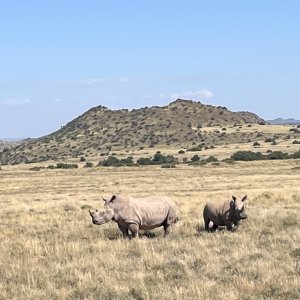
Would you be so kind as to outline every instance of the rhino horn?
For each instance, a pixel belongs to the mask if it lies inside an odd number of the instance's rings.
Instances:
[[[89,212],[90,216],[92,216],[92,212],[89,208]]]
[[[115,195],[113,195],[109,202],[113,202],[115,200],[117,196]]]
[[[232,196],[233,201],[235,202],[236,201],[236,197],[234,196]]]
[[[247,199],[247,195],[245,195],[242,199],[241,201],[243,202]]]

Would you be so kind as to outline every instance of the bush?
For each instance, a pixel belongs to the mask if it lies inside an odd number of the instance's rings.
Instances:
[[[187,151],[193,152],[196,151],[202,151],[202,147],[200,146],[195,146],[197,147],[193,147],[186,150]]]
[[[266,137],[265,142],[275,142],[275,138],[267,138]]]
[[[86,160],[84,156],[83,156],[81,156],[80,161],[81,162],[87,161]]]
[[[85,168],[89,168],[93,167],[93,163],[89,162],[85,162],[87,163],[84,165]]]
[[[113,166],[117,167],[124,166],[133,166],[135,165],[133,161],[133,157],[128,157],[124,159],[118,159],[118,158],[114,156],[110,156],[105,160],[104,160],[101,162],[99,162],[98,166],[107,166],[105,167]]]
[[[104,160],[101,162],[99,162],[99,165],[106,166],[114,166],[119,165],[119,159],[117,157],[113,156],[109,156],[106,160]]]
[[[291,131],[289,132],[300,133],[300,131],[298,128],[297,130],[298,126],[297,128],[292,128],[288,130]]]
[[[296,140],[294,140],[292,144],[300,144],[300,141]]]
[[[286,159],[288,158],[288,154],[286,153],[281,152],[283,151],[273,151],[273,152],[267,155],[267,159],[273,160],[280,159]]]
[[[291,158],[298,159],[300,158],[300,150],[291,155]]]
[[[153,159],[151,158],[145,158],[143,157],[137,160],[137,163],[140,165],[158,165],[169,164],[173,164],[177,163],[177,159],[174,156],[170,155],[164,155],[159,151],[154,155]]]
[[[260,146],[260,143],[256,142],[254,142],[253,145],[255,147]]]
[[[142,157],[137,160],[137,164],[142,165],[152,165],[153,163],[151,159],[152,158],[146,158]]]
[[[180,150],[179,149],[178,154],[184,154],[186,152],[184,150]]]
[[[128,157],[124,159],[121,159],[120,161],[121,165],[126,166],[134,166],[135,164],[133,160],[133,157],[131,156]]]
[[[208,163],[214,162],[218,162],[218,159],[217,158],[213,156],[209,156],[205,161]]]
[[[231,160],[238,161],[252,161],[259,160],[263,159],[263,157],[262,153],[258,152],[246,151],[239,151],[235,153],[230,157]]]
[[[159,152],[157,152],[154,156],[153,160],[154,164],[166,164],[175,163],[177,161],[175,157],[171,155],[166,155],[166,156],[162,154]]]
[[[61,163],[57,163],[56,166],[52,165],[50,165],[46,168],[51,169],[71,169],[78,168],[78,165],[76,164]]]
[[[194,155],[191,159],[192,162],[196,162],[200,160],[200,157],[198,155]]]
[[[76,164],[58,163],[57,163],[56,167],[59,169],[69,169],[78,168],[78,165]]]
[[[41,171],[39,170],[44,169],[44,167],[40,167],[36,166],[31,168],[28,170],[33,171]],[[1,171],[1,166],[0,169]]]

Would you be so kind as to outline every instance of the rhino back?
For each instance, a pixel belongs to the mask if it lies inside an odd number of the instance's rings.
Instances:
[[[164,197],[148,197],[146,198],[136,198],[132,199],[132,204],[139,219],[141,229],[150,229],[155,227],[160,226],[165,222],[167,218],[169,213],[170,207],[172,205],[172,201],[168,198]]]
[[[170,211],[171,211],[172,216],[178,214],[178,209],[175,203],[168,197],[158,196],[153,197],[142,198],[124,197],[119,197],[116,202],[114,210],[115,210],[115,214],[120,221],[127,223],[137,223],[140,227],[140,229],[151,229],[160,226],[164,223],[168,216]]]

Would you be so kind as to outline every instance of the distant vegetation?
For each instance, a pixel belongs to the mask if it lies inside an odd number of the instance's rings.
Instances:
[[[261,152],[243,151],[239,151],[233,154],[230,158],[231,160],[238,161],[246,161],[265,160],[269,160],[288,159],[296,159],[300,158],[300,150],[290,155],[281,151],[272,151],[265,155],[264,156]]]
[[[116,167],[125,166],[134,166],[135,164],[133,161],[133,157],[128,157],[124,159],[118,159],[117,157],[113,156],[109,156],[107,159],[99,162],[98,166],[103,166],[107,167],[112,166]]]
[[[78,165],[76,164],[60,163],[55,164],[57,165],[50,165],[46,168],[51,169],[74,169],[78,168]]]
[[[291,154],[285,153],[281,151],[274,151],[268,150],[265,155],[260,152],[246,151],[238,151],[233,154],[228,158],[219,161],[216,157],[212,156],[205,158],[202,157],[197,154],[193,155],[190,159],[186,158],[186,157],[180,160],[172,155],[165,155],[158,151],[156,153],[153,157],[142,157],[136,160],[136,163],[132,156],[125,158],[120,159],[114,155],[107,156],[109,157],[101,161],[96,166],[113,167],[129,167],[136,166],[159,165],[163,168],[175,168],[177,164],[186,164],[195,166],[200,165],[204,165],[210,163],[214,165],[219,165],[221,161],[228,164],[232,164],[238,161],[248,161],[271,160],[298,159],[300,159],[300,150],[295,152]],[[71,169],[78,168],[77,164],[58,163],[55,165],[49,165],[46,169]],[[84,168],[90,168],[94,167],[93,163],[87,161],[83,167]],[[35,166],[29,169],[35,171],[39,171],[46,168]]]
[[[174,156],[170,155],[163,155],[159,150],[154,156],[153,158],[143,158],[143,157],[137,160],[137,164],[142,165],[157,165],[170,164],[174,164],[178,162],[178,161]]]

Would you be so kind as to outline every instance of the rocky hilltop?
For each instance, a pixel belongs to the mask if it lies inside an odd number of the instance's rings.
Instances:
[[[166,106],[161,107],[155,106],[129,110],[125,109],[117,110],[111,110],[103,106],[94,107],[64,126],[59,130],[41,138],[25,141],[12,149],[4,148],[0,155],[0,163],[5,164],[25,162],[34,162],[71,157],[88,156],[96,156],[113,151],[135,149],[164,146],[189,147],[200,143],[213,145],[224,142],[228,137],[225,132],[216,132],[208,134],[202,131],[203,127],[235,125],[248,123],[265,124],[264,120],[252,113],[246,112],[232,112],[225,107],[208,105],[190,100],[178,99]],[[237,134],[229,139],[243,141],[249,138],[244,134]]]

